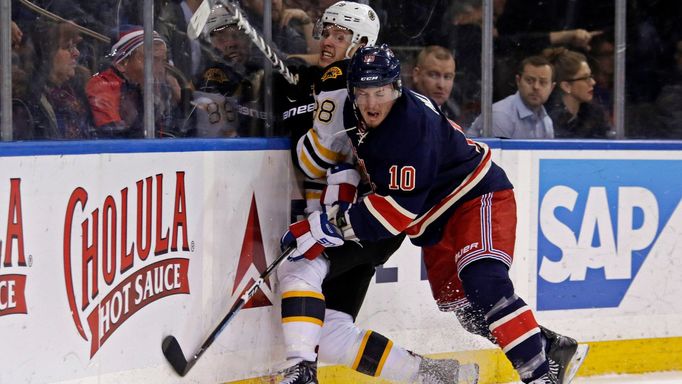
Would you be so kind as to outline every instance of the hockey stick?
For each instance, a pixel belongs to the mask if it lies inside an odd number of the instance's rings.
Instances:
[[[298,79],[292,74],[279,57],[265,41],[261,35],[254,29],[236,4],[227,2],[223,0],[218,0],[228,12],[232,13],[237,21],[237,25],[251,40],[258,49],[263,53],[273,66],[285,79],[288,83],[296,85]],[[204,28],[210,14],[210,9],[209,0],[204,0],[190,20],[187,33],[190,38],[196,39],[200,35]]]
[[[283,76],[288,83],[295,85],[298,81],[284,64],[284,63],[265,41],[259,33],[252,27],[239,8],[239,7],[234,4],[229,4],[223,1],[223,5],[234,15],[237,20],[237,24],[256,46],[266,57],[272,64],[275,69]]]
[[[201,356],[234,317],[259,289],[265,280],[276,268],[280,263],[292,254],[296,247],[289,247],[263,271],[259,277],[251,286],[232,306],[229,311],[199,348],[189,359],[185,359],[185,356],[176,338],[171,335],[165,337],[162,343],[162,350],[165,357],[177,373],[181,376],[185,376],[188,372],[196,363]]]
[[[187,34],[190,39],[195,40],[200,36],[208,19],[209,18],[212,6],[211,2],[208,0],[203,0],[200,5],[191,17],[188,25]]]

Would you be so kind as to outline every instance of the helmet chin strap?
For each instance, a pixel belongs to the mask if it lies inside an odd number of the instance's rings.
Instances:
[[[345,55],[344,59],[350,59],[351,57],[350,53],[357,45],[357,43],[351,43],[347,49],[345,53]]]

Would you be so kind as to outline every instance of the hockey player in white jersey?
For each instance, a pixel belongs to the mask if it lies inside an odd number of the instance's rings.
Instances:
[[[323,68],[314,86],[316,109],[312,128],[296,142],[296,163],[307,177],[306,193],[308,220],[299,223],[314,223],[305,227],[294,224],[282,240],[283,246],[296,246],[301,251],[307,243],[312,248],[295,255],[279,267],[278,274],[282,296],[282,322],[288,367],[280,384],[300,384],[317,383],[317,361],[348,366],[364,374],[401,382],[442,384],[447,383],[477,383],[478,367],[472,364],[460,365],[456,360],[432,360],[406,350],[379,333],[361,329],[354,323],[377,265],[383,264],[400,245],[404,237],[400,236],[376,242],[347,243],[337,248],[328,248],[324,256],[316,257],[322,250],[316,244],[321,241],[344,243],[334,232],[324,232],[327,219],[320,202],[343,200],[349,203],[353,202],[360,179],[352,164],[351,144],[343,131],[343,109],[347,98],[346,75],[348,60],[358,47],[375,44],[379,30],[379,20],[371,7],[363,4],[341,1],[329,7],[316,25],[316,33],[319,37],[321,52],[316,62]],[[328,182],[324,197],[321,191]]]

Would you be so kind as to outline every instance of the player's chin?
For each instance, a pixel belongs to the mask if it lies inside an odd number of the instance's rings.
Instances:
[[[324,68],[325,67],[334,62],[334,56],[331,56],[327,54],[326,55],[324,51],[320,53],[319,60],[320,66]]]
[[[365,113],[363,117],[367,126],[371,128],[374,128],[381,124],[381,123],[384,119],[384,115],[381,113]]]
[[[433,94],[432,93],[431,98],[435,101],[440,105],[444,104],[443,103],[447,98],[444,93],[441,93],[437,92]]]

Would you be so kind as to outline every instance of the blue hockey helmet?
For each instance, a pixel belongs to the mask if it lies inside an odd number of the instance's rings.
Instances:
[[[348,74],[348,91],[352,99],[355,88],[379,87],[388,84],[394,84],[394,89],[398,91],[398,97],[402,92],[402,88],[400,66],[400,61],[385,43],[380,46],[368,46],[359,48],[352,57],[349,65]]]

